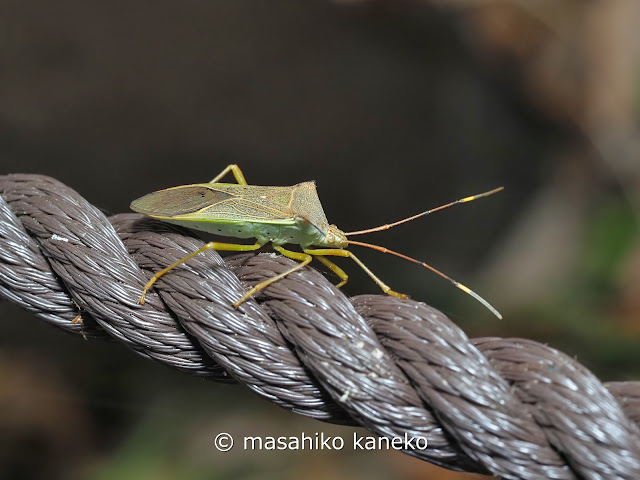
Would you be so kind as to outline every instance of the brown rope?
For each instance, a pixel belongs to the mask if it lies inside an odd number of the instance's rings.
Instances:
[[[207,376],[217,381],[237,381],[286,409],[328,422],[362,426],[381,436],[428,439],[428,449],[405,449],[406,453],[451,469],[492,474],[506,479],[640,478],[640,382],[604,384],[573,359],[549,347],[528,340],[491,338],[470,339],[443,314],[422,303],[377,294],[348,298],[314,269],[305,268],[277,282],[236,309],[231,305],[247,288],[290,267],[291,260],[272,254],[243,254],[223,259],[210,250],[158,280],[143,306],[136,302],[151,273],[201,246],[203,242],[184,231],[128,213],[107,218],[72,189],[49,177],[34,175],[9,175],[0,178],[0,294],[60,328],[89,337],[113,337],[144,356],[194,374]],[[82,322],[72,322],[81,312]]]

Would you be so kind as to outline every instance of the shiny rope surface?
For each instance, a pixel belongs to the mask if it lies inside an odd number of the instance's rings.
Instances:
[[[317,271],[307,267],[276,282],[236,309],[231,305],[249,287],[292,266],[291,260],[271,253],[245,254],[223,258],[210,250],[158,280],[142,305],[136,303],[150,275],[201,246],[204,242],[185,231],[129,213],[108,218],[77,193],[51,177],[19,174],[0,176],[0,295],[64,330],[89,338],[116,339],[144,356],[193,374],[219,381],[241,383],[283,408],[327,422],[361,426],[382,437],[427,438],[428,449],[405,448],[406,453],[449,469],[484,473],[510,479],[640,479],[640,382],[603,383],[572,358],[552,348],[526,339],[469,338],[441,312],[423,303],[380,295],[366,295],[348,298]]]

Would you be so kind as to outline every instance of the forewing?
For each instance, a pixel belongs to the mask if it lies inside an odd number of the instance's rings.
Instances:
[[[186,185],[153,192],[134,201],[130,205],[131,209],[137,212],[153,216],[171,217],[184,214],[193,213],[213,204],[217,204],[229,199],[233,195],[217,190],[213,190],[203,185]]]
[[[284,222],[288,223],[293,219],[290,210],[281,204],[272,201],[274,192],[269,190],[274,189],[283,190],[287,187],[265,187],[245,186],[230,184],[196,184],[176,187],[151,193],[132,202],[131,207],[134,211],[161,218],[171,218],[175,219],[213,221],[219,220],[223,221]],[[278,197],[282,196],[282,191]]]

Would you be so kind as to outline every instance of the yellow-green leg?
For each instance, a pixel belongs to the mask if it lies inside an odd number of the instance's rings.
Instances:
[[[340,278],[341,282],[336,285],[337,289],[343,286],[348,282],[348,276],[344,270],[334,263],[323,256],[317,256],[316,259],[322,263]]]
[[[252,245],[234,244],[215,242],[209,242],[199,249],[193,252],[174,263],[154,274],[153,276],[145,286],[143,292],[138,301],[139,304],[144,304],[145,295],[153,285],[159,278],[173,269],[197,255],[207,250],[211,249],[225,251],[251,251],[260,248],[262,245],[258,243]]]
[[[230,164],[219,174],[208,183],[216,183],[220,181],[227,173],[232,172],[236,180],[239,185],[248,185],[240,168],[235,164]]]
[[[264,288],[307,265],[312,259],[311,255],[304,253],[287,250],[282,247],[277,245],[273,245],[273,249],[285,256],[294,260],[299,260],[300,262],[291,268],[256,285],[244,294],[238,301],[234,303],[234,307],[238,308],[241,304],[253,295]]]
[[[387,294],[401,298],[408,298],[408,295],[393,291],[390,287],[379,278],[356,256],[349,250],[337,248],[321,249],[310,249],[308,248],[303,251],[310,255],[317,256],[318,260],[321,260],[322,256],[334,256],[349,257],[359,265],[381,288]]]

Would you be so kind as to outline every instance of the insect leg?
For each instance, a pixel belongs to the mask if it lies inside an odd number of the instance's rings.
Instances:
[[[278,245],[273,245],[274,249],[283,255],[294,260],[299,260],[300,262],[291,268],[256,285],[244,294],[238,301],[234,303],[234,307],[238,308],[240,305],[254,294],[271,284],[298,270],[308,264],[313,258],[311,255],[304,253],[287,250]]]
[[[235,164],[230,164],[219,174],[208,183],[216,183],[220,181],[227,173],[232,172],[236,180],[239,185],[248,185],[240,168]]]
[[[154,283],[162,276],[171,270],[199,254],[210,249],[226,251],[248,251],[255,250],[261,247],[262,245],[258,243],[252,245],[223,243],[217,242],[209,242],[199,249],[193,252],[174,263],[154,274],[153,276],[145,286],[141,296],[138,301],[139,304],[144,304],[145,296]]]
[[[343,286],[348,282],[348,276],[345,271],[340,268],[340,267],[323,256],[317,255],[316,259],[322,263],[340,278],[341,282],[336,285],[337,289]]]
[[[311,255],[320,256],[336,256],[349,257],[359,265],[380,287],[387,294],[401,298],[408,298],[407,295],[394,291],[371,271],[355,254],[348,250],[340,248],[312,249],[306,248],[304,252]]]

